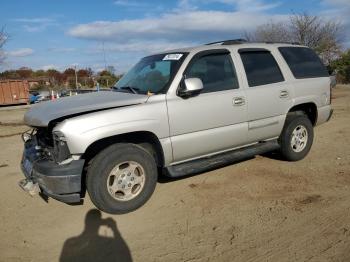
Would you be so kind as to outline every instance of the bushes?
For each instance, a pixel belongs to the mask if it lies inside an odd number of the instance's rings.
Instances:
[[[332,71],[334,71],[337,75],[337,82],[340,83],[350,83],[350,49],[349,49],[341,55],[340,58],[336,59],[335,61],[331,62],[330,66]]]

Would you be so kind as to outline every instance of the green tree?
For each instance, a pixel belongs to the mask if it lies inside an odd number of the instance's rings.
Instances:
[[[350,49],[349,49],[341,55],[340,58],[332,62],[330,66],[332,70],[334,70],[337,74],[337,81],[341,83],[350,83]]]
[[[118,77],[114,74],[111,72],[107,70],[102,70],[98,75],[98,76],[97,80],[99,84],[103,87],[107,87],[108,88],[115,85],[115,84],[118,79]]]

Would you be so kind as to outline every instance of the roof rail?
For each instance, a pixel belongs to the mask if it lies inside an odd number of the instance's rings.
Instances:
[[[213,42],[205,44],[206,45],[212,45],[216,44],[227,45],[241,44],[248,43],[258,43],[275,44],[285,44],[298,45],[302,45],[298,42],[294,42],[280,41],[264,41],[260,42],[258,41],[256,42],[252,41],[248,41],[245,39],[233,39],[231,40],[225,40]]]
[[[280,41],[279,41],[265,41],[267,42],[263,42],[261,43],[272,44],[286,44],[297,45],[301,45],[301,43],[297,42]]]
[[[238,44],[242,44],[247,42],[247,40],[243,39],[232,39],[230,40],[226,40],[218,41],[205,44],[207,45],[211,45],[215,44],[228,45]]]

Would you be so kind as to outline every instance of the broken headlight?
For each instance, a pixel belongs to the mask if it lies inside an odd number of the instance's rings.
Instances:
[[[66,142],[66,139],[63,133],[59,131],[54,131],[53,134],[54,155],[54,158],[57,163],[58,161],[58,163],[63,161],[70,157],[70,152]]]

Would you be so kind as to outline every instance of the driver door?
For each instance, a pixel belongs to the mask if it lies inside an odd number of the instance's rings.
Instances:
[[[247,107],[245,91],[239,87],[237,76],[230,52],[226,49],[203,51],[193,57],[184,73],[184,77],[189,78],[195,77],[201,79],[204,87],[200,95],[184,98],[178,96],[171,98],[167,97],[167,101],[170,130],[170,135],[173,151],[173,162],[180,162],[216,153],[234,148],[245,144],[247,140],[247,133],[248,129],[247,118]]]

